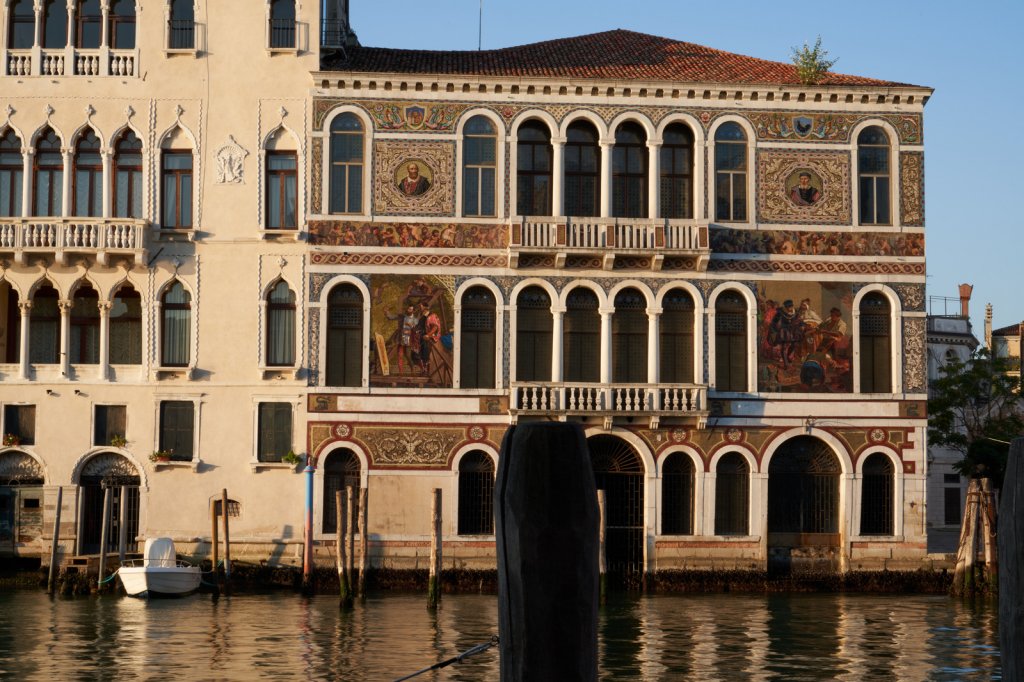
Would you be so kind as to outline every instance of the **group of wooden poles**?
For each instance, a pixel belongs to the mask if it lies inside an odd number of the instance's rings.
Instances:
[[[358,524],[360,540],[360,556],[356,583],[353,584],[355,572],[355,531],[356,523],[349,523],[350,519],[355,521],[356,505],[356,489],[350,486],[342,490],[337,490],[335,494],[337,517],[337,567],[339,582],[340,602],[341,608],[351,608],[356,593],[362,600],[366,595],[366,580],[368,561],[368,534],[366,530],[367,516],[367,490],[363,488],[358,490]],[[439,501],[439,489],[436,493]]]
[[[972,595],[979,592],[998,592],[997,508],[994,491],[989,479],[970,479],[968,488],[951,592],[958,595]],[[983,557],[983,566],[979,565],[979,549]]]

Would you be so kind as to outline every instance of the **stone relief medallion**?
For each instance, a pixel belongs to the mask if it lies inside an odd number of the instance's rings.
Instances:
[[[376,212],[380,215],[452,215],[454,211],[454,187],[451,180],[454,176],[454,145],[449,142],[416,142],[401,140],[376,140],[374,154],[376,169],[374,181],[374,201]]]
[[[687,431],[684,429],[672,429],[670,436],[674,443],[681,443],[685,441],[687,436]]]
[[[743,436],[742,431],[737,428],[731,428],[726,431],[725,437],[728,442],[733,443],[737,443],[741,441]]]
[[[217,182],[221,184],[239,184],[244,182],[244,160],[249,155],[248,151],[239,145],[232,135],[228,135],[228,142],[215,151]]]
[[[851,205],[849,187],[849,153],[832,151],[795,153],[782,150],[760,150],[758,154],[758,210],[761,222],[831,224],[849,224],[851,215]]]
[[[885,442],[887,438],[887,434],[884,430],[879,428],[876,428],[869,431],[868,435],[869,439],[872,443],[880,443]]]
[[[485,430],[481,427],[477,426],[472,426],[469,430],[468,434],[470,439],[479,441],[483,439],[486,434]]]
[[[351,428],[346,424],[339,424],[334,427],[333,432],[335,437],[343,439],[347,439],[351,434]]]

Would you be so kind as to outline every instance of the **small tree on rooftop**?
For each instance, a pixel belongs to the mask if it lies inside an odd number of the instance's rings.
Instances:
[[[792,48],[792,62],[796,67],[798,76],[802,85],[815,85],[821,81],[838,59],[827,59],[829,53],[821,45],[821,37],[818,36],[814,46],[810,46],[805,42],[802,48]]]

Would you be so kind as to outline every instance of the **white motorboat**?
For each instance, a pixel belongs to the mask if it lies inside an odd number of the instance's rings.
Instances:
[[[174,543],[170,538],[151,538],[146,540],[143,559],[128,562],[120,567],[117,573],[128,595],[140,597],[161,596],[181,596],[197,591],[201,581],[201,572],[200,568],[177,559]]]

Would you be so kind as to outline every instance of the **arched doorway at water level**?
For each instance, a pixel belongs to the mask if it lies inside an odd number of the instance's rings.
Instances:
[[[84,465],[79,481],[81,498],[80,511],[80,521],[79,554],[99,554],[102,536],[104,499],[107,489],[111,494],[111,501],[106,552],[118,552],[122,544],[122,535],[126,553],[138,551],[137,539],[139,528],[140,487],[140,476],[134,465],[121,455],[111,452],[104,452],[91,457]]]
[[[44,477],[42,468],[36,460],[26,453],[15,450],[9,450],[0,454],[0,555],[13,555],[18,545],[31,543],[42,535],[43,487]]]
[[[605,490],[606,536],[606,561],[609,583],[631,588],[641,588],[643,579],[644,517],[644,470],[642,461],[636,451],[625,441],[612,435],[598,435],[587,439],[597,490]]]

